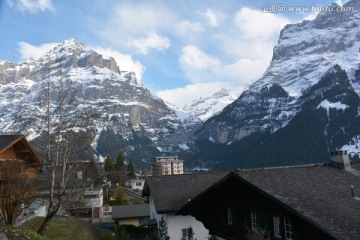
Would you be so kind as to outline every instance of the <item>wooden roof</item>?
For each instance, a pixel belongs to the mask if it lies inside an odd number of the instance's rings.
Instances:
[[[27,164],[35,166],[41,166],[42,164],[30,144],[27,140],[24,135],[0,135],[0,154],[12,147],[14,147],[14,151],[24,156],[24,160],[26,160]]]

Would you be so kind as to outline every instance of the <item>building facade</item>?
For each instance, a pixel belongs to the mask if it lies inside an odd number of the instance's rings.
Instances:
[[[183,162],[178,156],[166,156],[162,157],[155,157],[152,165],[152,169],[153,175],[171,175],[182,174],[184,173]]]
[[[175,215],[176,212],[190,200],[225,175],[222,173],[194,173],[190,174],[167,175],[161,176],[151,176],[146,178],[145,185],[143,191],[143,196],[149,197],[150,207],[150,222],[157,224],[162,220],[165,221],[167,228],[167,235],[172,239],[187,239],[187,234],[191,228],[194,233],[194,239],[208,239],[209,235],[209,231],[205,228],[203,224],[197,220],[192,216],[183,216]]]
[[[305,240],[312,239],[360,239],[360,218],[358,213],[360,209],[359,193],[360,189],[360,162],[351,164],[345,151],[334,151],[332,155],[332,161],[328,164],[237,170],[230,173],[187,203],[177,214],[184,215],[190,215],[201,221],[210,232],[214,239],[251,239],[255,236],[259,236],[263,239]]]

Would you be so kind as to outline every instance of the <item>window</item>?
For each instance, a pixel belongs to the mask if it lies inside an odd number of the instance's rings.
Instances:
[[[187,235],[188,229],[182,229],[182,239],[186,239],[187,237]]]
[[[141,182],[136,182],[136,186],[141,186],[142,185]]]
[[[232,225],[232,221],[233,223],[232,218],[232,212],[231,208],[227,208],[227,223],[230,225]]]
[[[256,212],[251,212],[251,224],[252,230],[257,230],[257,223]]]
[[[278,216],[273,216],[273,223],[274,237],[280,237],[281,239],[280,223],[280,217]]]
[[[193,239],[194,235],[193,229],[190,227],[191,228],[182,229],[182,238],[180,238],[186,240],[189,239]]]
[[[102,211],[107,212],[111,212],[111,209],[109,205],[107,204],[106,203],[103,207],[104,210]]]
[[[293,238],[293,231],[292,226],[290,220],[291,219],[286,219],[285,217],[284,222],[285,238],[285,239],[290,240],[294,239]]]

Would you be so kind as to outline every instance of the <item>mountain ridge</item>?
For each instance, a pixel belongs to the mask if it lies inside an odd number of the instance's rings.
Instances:
[[[341,133],[335,129],[327,132],[327,136],[318,141],[318,145],[312,149],[300,135],[316,137],[307,131],[313,128],[309,122],[301,123],[295,119],[301,118],[306,119],[304,112],[321,117],[317,112],[321,112],[323,108],[316,109],[325,98],[316,103],[315,109],[307,109],[308,104],[313,101],[313,97],[323,94],[333,87],[325,85],[323,79],[330,81],[337,76],[332,73],[341,74],[343,81],[350,85],[351,90],[344,92],[340,90],[341,82],[336,82],[340,92],[335,93],[334,89],[333,101],[327,100],[331,103],[343,102],[334,100],[341,99],[341,94],[352,96],[359,96],[360,88],[357,75],[360,69],[360,34],[358,30],[360,23],[360,17],[359,8],[354,8],[353,12],[322,12],[313,20],[285,26],[281,32],[278,43],[274,48],[274,52],[272,60],[264,75],[241,94],[239,98],[229,105],[219,114],[207,120],[195,135],[197,145],[200,150],[198,154],[199,158],[212,147],[205,147],[209,143],[213,148],[217,148],[219,152],[218,157],[207,156],[207,162],[211,158],[214,163],[222,159],[221,163],[237,167],[269,166],[300,163],[308,163],[310,162],[304,157],[302,162],[295,156],[286,154],[288,148],[303,148],[304,152],[318,151],[319,158],[312,154],[313,162],[328,162],[329,156],[325,153],[336,147],[342,147],[359,133],[357,128],[348,126],[352,121],[343,119],[344,126],[335,125],[344,130],[342,134],[347,136],[347,139],[340,137]],[[355,101],[344,110],[333,108],[329,112],[337,111],[339,116],[343,115],[352,118],[358,119],[358,115],[351,110],[358,104],[356,98],[350,97]],[[253,155],[237,150],[235,146],[254,151]],[[357,2],[353,0],[348,2],[345,6],[359,6]],[[318,127],[325,129],[329,123],[320,122]],[[300,139],[298,145],[289,142],[298,137]],[[323,144],[327,145],[326,151],[321,147]],[[324,129],[322,133],[316,132],[321,135],[326,134]],[[282,147],[275,142],[283,142]],[[227,158],[221,156],[226,154]],[[244,159],[238,157],[243,155]],[[279,138],[280,134],[284,138]],[[324,86],[320,87],[321,82]]]
[[[113,57],[105,58],[100,54],[92,50],[87,49],[84,45],[71,38],[59,44],[39,58],[33,58],[19,64],[4,61],[0,63],[0,132],[5,133],[21,133],[27,136],[30,141],[37,142],[42,137],[46,128],[47,101],[46,96],[50,96],[49,105],[53,122],[59,122],[59,103],[62,103],[62,125],[74,134],[82,134],[86,135],[88,145],[82,156],[75,156],[79,158],[90,158],[94,154],[102,156],[110,155],[115,158],[119,152],[123,152],[130,157],[136,157],[139,165],[144,158],[150,159],[163,151],[174,151],[180,147],[184,148],[184,144],[191,138],[191,126],[186,127],[181,118],[159,98],[153,94],[137,81],[135,74],[130,71],[121,71]],[[55,132],[56,126],[51,131]]]

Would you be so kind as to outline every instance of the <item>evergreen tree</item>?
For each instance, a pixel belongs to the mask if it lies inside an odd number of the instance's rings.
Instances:
[[[105,159],[104,165],[104,169],[107,173],[111,173],[114,172],[115,168],[115,166],[113,160],[112,161],[111,157],[107,156]]]
[[[147,237],[146,235],[146,240],[158,240],[158,230],[157,226],[150,226],[148,232]]]
[[[132,160],[130,159],[128,164],[127,167],[127,177],[129,178],[133,178],[135,177],[135,173],[134,168],[132,162]]]
[[[91,179],[91,180],[95,185],[99,185],[103,183],[103,178],[104,176],[101,170],[99,164],[95,161],[94,157],[90,162],[89,166],[87,170],[87,174]]]
[[[104,165],[104,169],[106,173],[107,179],[111,181],[111,182],[115,182],[116,181],[115,174],[115,165],[112,159],[110,158],[112,157],[107,156],[105,159]]]
[[[167,227],[166,220],[165,222],[163,215],[160,221],[159,220],[159,225],[158,232],[159,240],[169,240],[170,238],[171,237],[167,236]]]
[[[119,185],[123,185],[125,180],[126,174],[126,172],[124,158],[121,152],[120,152],[116,160],[115,167],[116,175],[116,179],[119,184]]]

